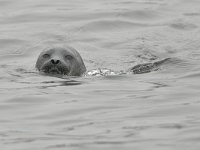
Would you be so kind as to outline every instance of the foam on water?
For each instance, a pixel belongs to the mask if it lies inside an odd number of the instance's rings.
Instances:
[[[5,150],[66,149],[108,149],[121,150],[144,149],[173,150],[181,149],[199,150],[200,111],[199,90],[200,31],[199,27],[200,21],[200,0],[176,0],[172,1],[162,0],[100,0],[25,0],[16,1],[6,0],[0,0],[0,111],[0,147]],[[40,52],[52,44],[68,44],[77,49],[82,56],[88,70],[100,68],[106,68],[116,71],[126,70],[138,64],[155,62],[167,58],[172,58],[168,62],[161,66],[159,70],[144,74],[125,74],[112,76],[88,77],[71,78],[67,77],[59,78],[39,74],[35,68],[35,62]]]

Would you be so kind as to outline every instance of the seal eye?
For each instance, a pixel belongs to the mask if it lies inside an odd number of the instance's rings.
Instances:
[[[73,59],[74,58],[70,55],[66,55],[65,58],[69,60]]]
[[[49,54],[45,54],[44,53],[43,58],[50,58],[50,55]]]

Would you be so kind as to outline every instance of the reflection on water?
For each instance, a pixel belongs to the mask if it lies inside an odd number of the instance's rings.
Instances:
[[[199,28],[200,20],[200,0],[176,0],[172,1],[162,0],[112,0],[108,1],[104,0],[67,0],[48,0],[22,1],[0,0],[0,69],[0,143],[1,149],[7,150],[40,149],[48,150],[55,149],[112,149],[116,150],[149,149],[181,150],[186,149],[198,150],[200,146],[199,141],[200,111],[199,88],[200,32]],[[127,74],[111,76],[89,77],[75,77],[77,78],[46,76],[38,73],[34,66],[38,55],[44,48],[54,44],[68,44],[77,49],[80,53],[88,70],[106,68],[116,71],[126,70],[139,64],[156,62],[167,58],[171,58],[156,71],[144,74]]]
[[[79,81],[71,80],[67,81],[58,82],[61,84],[58,86],[67,86],[78,85],[83,84]],[[44,81],[46,82],[42,82],[46,84],[51,83],[52,84],[53,83],[57,83],[53,81]]]

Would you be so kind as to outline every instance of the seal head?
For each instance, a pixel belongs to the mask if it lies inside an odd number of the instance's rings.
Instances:
[[[86,70],[86,68],[82,59],[80,55],[74,48],[70,47],[54,47],[52,48],[48,48],[41,52],[37,60],[36,64],[36,68],[41,72],[52,75],[60,75],[77,76],[81,76]]]

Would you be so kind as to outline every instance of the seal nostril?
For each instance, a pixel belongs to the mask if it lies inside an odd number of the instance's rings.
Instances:
[[[57,64],[61,61],[59,60],[51,59],[51,63],[53,64]]]
[[[57,64],[61,61],[57,60],[56,59],[55,64]]]

